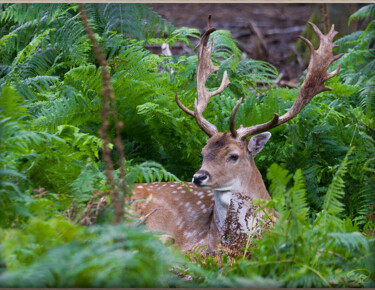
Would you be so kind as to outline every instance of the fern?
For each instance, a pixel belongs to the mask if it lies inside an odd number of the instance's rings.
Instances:
[[[134,226],[126,224],[115,226],[99,226],[87,228],[75,225],[63,219],[52,219],[47,222],[36,219],[29,221],[28,231],[16,230],[9,231],[6,236],[2,238],[3,249],[7,262],[13,258],[11,269],[0,275],[0,284],[13,287],[27,285],[38,287],[48,286],[55,287],[119,287],[123,286],[132,287],[142,286],[151,287],[185,286],[168,270],[182,260],[179,256],[163,245],[149,232],[142,232]],[[16,255],[12,255],[12,249],[18,250]],[[72,265],[76,266],[72,272]]]
[[[352,232],[350,233],[329,233],[328,236],[334,239],[336,244],[342,246],[348,250],[349,252],[353,252],[361,248],[365,249],[366,251],[370,251],[370,246],[368,241],[361,233],[357,232]]]
[[[329,286],[339,280],[339,285],[361,285],[361,279],[357,277],[352,280],[348,279],[353,268],[357,268],[363,275],[368,275],[361,265],[361,261],[370,259],[370,246],[368,240],[361,234],[357,232],[358,228],[348,219],[344,221],[337,216],[341,207],[338,200],[337,191],[342,190],[341,182],[336,182],[337,178],[342,178],[346,171],[346,165],[349,152],[336,174],[336,178],[327,192],[323,210],[319,213],[317,218],[312,225],[311,220],[307,214],[308,209],[305,197],[305,188],[300,169],[294,175],[294,185],[287,187],[291,177],[288,171],[274,164],[268,171],[268,177],[272,179],[271,193],[276,195],[275,204],[281,217],[274,227],[273,231],[265,234],[261,240],[255,240],[257,247],[252,249],[254,257],[249,261],[244,263],[231,265],[235,270],[244,273],[251,271],[268,278],[278,278],[285,282],[284,286],[293,287],[310,286],[308,287]],[[324,222],[321,217],[327,212],[331,213],[330,218],[335,217],[337,223],[341,223],[340,227],[333,228],[332,220]],[[340,232],[334,232],[334,228]],[[319,262],[324,261],[324,265]]]
[[[91,90],[99,94],[102,88],[100,76],[100,70],[93,65],[85,65],[74,68],[67,72],[64,76],[64,85],[71,86],[87,94]]]
[[[339,227],[341,224],[338,214],[344,210],[344,205],[341,200],[345,194],[344,190],[345,186],[343,178],[347,171],[348,158],[351,153],[352,149],[350,149],[340,165],[331,183],[328,188],[323,204],[321,213],[315,222],[317,224],[322,224],[326,227],[327,224],[331,224],[332,228]]]
[[[91,49],[91,47],[85,34],[84,33],[84,29],[80,20],[80,15],[78,14],[74,16],[65,15],[61,17],[64,22],[64,25],[58,29],[51,39],[51,44],[54,48],[61,56],[65,67],[70,68],[73,66],[77,66],[82,65],[87,63],[88,53]]]
[[[162,181],[176,181],[181,182],[175,175],[169,172],[161,165],[155,162],[149,161],[128,168],[127,175],[127,179],[131,184],[136,182],[141,183],[145,181],[147,183],[155,181],[161,182]]]
[[[26,100],[31,101],[35,101],[47,99],[50,95],[50,87],[58,84],[58,78],[54,76],[33,76],[35,77],[26,78],[23,80],[18,81],[15,85],[19,94]]]
[[[26,176],[17,172],[17,171],[11,169],[5,168],[0,168],[0,177],[1,175],[0,184],[1,188],[5,188],[3,189],[9,188],[13,189],[16,193],[21,194],[21,192],[18,185],[16,184],[21,180],[25,180]],[[3,159],[2,162],[6,161],[2,158],[0,160]]]
[[[54,29],[48,29],[41,34],[37,36],[22,50],[18,53],[12,64],[12,68],[13,66],[14,68],[19,64],[24,62],[26,56],[31,56],[31,54],[35,52],[36,49],[41,43],[48,35],[51,31],[54,31]]]
[[[79,96],[75,96],[72,98],[62,98],[58,100],[52,104],[48,104],[50,108],[41,108],[38,119],[36,119],[35,124],[36,127],[41,129],[46,128],[52,132],[56,132],[57,126],[70,123],[76,125],[80,125],[88,120],[92,119],[95,115],[94,116],[86,113],[92,113],[90,106],[90,102],[87,102],[87,100]],[[97,111],[93,113],[98,113],[98,109]]]
[[[98,137],[88,134],[80,132],[79,128],[69,125],[62,125],[57,128],[56,136],[57,136],[69,142],[73,146],[84,152],[89,152],[94,155],[90,157],[94,157],[99,158],[99,150],[102,149],[103,141]]]
[[[1,229],[0,284],[10,286],[32,285],[37,286],[180,286],[167,272],[174,263],[154,264],[165,260],[163,247],[148,234],[125,227],[96,226],[88,229],[75,226],[61,218],[66,215],[73,219],[72,208],[78,213],[84,210],[94,191],[108,191],[103,164],[98,161],[103,142],[97,137],[101,104],[101,76],[82,26],[77,4],[30,5],[26,4],[0,4],[0,172],[1,178],[0,201],[0,227],[5,228],[17,227],[15,231]],[[269,178],[266,182],[273,198],[265,207],[274,206],[280,217],[274,228],[254,243],[251,260],[221,258],[217,259],[212,256],[199,260],[200,250],[194,252],[198,265],[183,261],[182,273],[193,277],[192,286],[231,286],[272,285],[288,287],[360,287],[369,284],[372,241],[358,233],[359,229],[369,233],[373,232],[374,168],[371,162],[375,152],[373,129],[373,87],[374,53],[372,45],[374,33],[373,9],[371,5],[358,11],[353,17],[370,19],[367,28],[338,40],[343,55],[340,75],[325,82],[334,90],[317,95],[295,119],[272,130],[272,138],[256,160],[261,173]],[[138,182],[189,180],[202,163],[199,152],[207,139],[194,120],[179,109],[173,100],[177,91],[183,104],[192,109],[196,95],[196,55],[175,55],[171,57],[151,53],[144,46],[183,43],[196,50],[191,40],[199,36],[197,29],[185,28],[177,29],[145,5],[129,4],[86,4],[86,8],[92,28],[107,57],[120,120],[124,125],[122,133],[127,157],[134,160],[126,162],[128,186]],[[207,88],[213,90],[219,87],[223,73],[227,70],[231,83],[225,91],[211,100],[204,116],[221,131],[228,130],[229,114],[240,96],[245,98],[237,114],[236,124],[252,125],[269,121],[275,113],[283,114],[290,108],[298,93],[298,89],[273,88],[277,70],[267,63],[242,58],[241,53],[228,31],[219,30],[214,33],[213,62],[222,68],[207,81]],[[168,281],[161,279],[155,282],[155,264],[161,277],[167,273]],[[99,223],[104,223],[111,210],[105,210]],[[109,135],[113,134],[112,119],[109,123]],[[72,242],[70,234],[79,237]],[[79,265],[73,272],[70,265]],[[7,268],[1,266],[5,259]]]
[[[6,22],[11,20],[19,24],[21,24],[27,21],[31,21],[39,17],[41,18],[45,17],[47,22],[51,22],[56,15],[58,11],[62,9],[66,9],[68,5],[49,4],[45,5],[33,4],[8,4],[8,6],[1,12],[0,17],[1,21]]]
[[[3,36],[0,40],[0,50],[2,51],[9,52],[11,48],[9,47],[12,45],[14,45],[14,41],[17,36],[17,34],[10,34]]]
[[[288,170],[282,168],[276,164],[274,164],[276,163],[272,164],[267,173],[267,178],[271,180],[272,180],[272,185],[271,183],[270,189],[272,196],[276,199],[280,199],[286,192],[286,187],[289,182],[293,176],[292,174],[289,174]]]
[[[308,212],[308,206],[306,200],[306,188],[304,182],[303,175],[301,170],[297,170],[294,175],[293,180],[294,180],[294,184],[286,194],[286,198],[289,200],[290,204],[289,206],[292,212],[292,218],[297,218],[301,220],[302,222],[306,220]]]
[[[348,84],[354,84],[362,89],[359,92],[359,99],[360,105],[367,116],[366,123],[373,127],[374,123],[374,112],[375,97],[373,93],[374,80],[373,73],[375,65],[374,55],[374,50],[371,43],[374,37],[375,26],[374,3],[361,8],[349,18],[349,24],[354,19],[361,19],[368,18],[369,23],[365,30],[353,33],[337,41],[342,52],[346,52],[343,58],[340,62],[343,68],[341,74],[341,79]]]
[[[179,42],[182,42],[191,47],[191,43],[189,38],[199,38],[199,30],[191,28],[183,27],[182,28],[176,29],[174,30],[168,38],[164,38],[162,34],[160,38],[151,38],[147,40],[147,44],[154,45],[160,45],[160,47],[163,43],[167,43],[171,46]]]
[[[77,206],[81,206],[91,198],[93,190],[107,190],[106,179],[102,166],[99,167],[92,164],[87,164],[85,168],[82,168],[81,172],[77,178],[69,184],[74,196],[73,201]],[[127,161],[126,168],[126,180],[127,184],[130,190],[134,183],[141,183],[145,182],[147,183],[156,181],[160,182],[165,181],[176,181],[181,182],[175,175],[169,172],[161,165],[155,162],[149,161],[138,164],[132,165],[132,161]],[[116,169],[115,174],[120,173]]]
[[[151,38],[158,34],[162,35],[166,32],[171,33],[175,28],[169,23],[154,12],[144,4],[105,4],[97,6],[98,11],[97,15],[103,18],[103,32],[113,31],[117,31],[130,37],[133,37],[139,40],[143,40]]]
[[[350,16],[349,20],[348,25],[350,25],[350,22],[354,19],[358,19],[362,20],[363,19],[368,18],[372,19],[375,18],[375,6],[374,4],[370,4],[361,8]]]
[[[237,71],[238,75],[241,76],[237,81],[242,81],[246,84],[250,84],[252,88],[257,88],[259,84],[264,84],[262,83],[270,84],[272,79],[277,78],[278,74],[276,68],[272,65],[266,62],[249,59],[243,59],[239,64]]]

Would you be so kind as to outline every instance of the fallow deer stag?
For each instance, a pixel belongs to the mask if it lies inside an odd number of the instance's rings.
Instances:
[[[190,188],[191,193],[182,185],[176,182],[137,184],[133,193],[136,200],[145,199],[132,205],[135,212],[145,217],[145,225],[152,229],[168,232],[175,236],[175,244],[185,251],[205,244],[209,250],[215,250],[222,236],[223,229],[230,203],[233,196],[245,197],[249,200],[256,198],[267,200],[271,198],[265,187],[262,177],[255,164],[253,157],[262,150],[272,134],[267,131],[292,119],[305,107],[314,96],[321,92],[332,89],[324,85],[325,81],[336,75],[341,67],[330,73],[326,72],[332,62],[340,58],[342,54],[334,56],[332,50],[337,46],[332,43],[337,32],[333,26],[326,36],[314,24],[310,23],[320,40],[320,46],[316,51],[310,41],[300,35],[310,48],[310,58],[307,75],[301,87],[297,98],[290,110],[282,116],[275,114],[271,121],[249,127],[240,126],[237,130],[235,124],[235,115],[242,101],[241,97],[230,115],[230,132],[220,133],[214,125],[210,123],[202,116],[210,98],[224,91],[230,83],[226,70],[220,86],[216,91],[211,92],[206,89],[205,85],[206,81],[211,74],[218,71],[219,67],[214,66],[211,59],[211,53],[213,45],[212,39],[207,50],[207,45],[210,34],[216,30],[210,27],[210,20],[207,31],[203,34],[199,48],[199,58],[196,72],[197,78],[197,97],[194,104],[194,112],[188,109],[180,102],[176,93],[176,102],[183,111],[194,117],[199,127],[210,137],[202,152],[203,162],[201,168],[194,174],[192,183],[184,183]],[[242,213],[241,232],[246,233],[255,230],[257,223],[250,229],[248,218]],[[249,140],[245,137],[255,135]],[[250,219],[259,219],[259,215]]]

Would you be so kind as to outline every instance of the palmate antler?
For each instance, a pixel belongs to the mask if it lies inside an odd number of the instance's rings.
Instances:
[[[307,75],[301,87],[297,98],[290,110],[280,117],[276,113],[272,120],[266,123],[248,127],[244,127],[241,125],[239,129],[235,130],[236,129],[231,130],[232,134],[239,140],[242,140],[248,136],[267,131],[288,121],[296,116],[310,101],[313,97],[321,92],[332,89],[324,85],[324,82],[329,79],[338,74],[340,67],[339,65],[336,70],[330,73],[326,72],[331,63],[340,58],[344,54],[341,54],[334,56],[332,51],[332,49],[339,46],[333,44],[333,39],[338,32],[334,30],[334,24],[331,28],[327,35],[324,35],[315,24],[308,22],[312,26],[320,41],[320,47],[315,51],[312,43],[307,39],[301,36],[298,37],[306,42],[310,49],[310,58]],[[234,128],[234,121],[235,113],[242,100],[242,98],[236,106],[234,111],[231,116],[230,122],[233,123],[232,127]]]
[[[218,71],[221,67],[214,66],[211,59],[211,53],[213,45],[213,41],[211,38],[210,46],[207,51],[207,44],[210,34],[217,29],[210,27],[210,22],[211,16],[209,16],[208,23],[208,27],[207,31],[203,35],[199,47],[198,64],[196,72],[197,76],[197,98],[194,103],[194,112],[186,108],[179,100],[177,93],[175,99],[180,108],[188,114],[195,117],[197,123],[200,128],[210,137],[218,132],[217,128],[203,117],[203,113],[207,106],[209,99],[214,96],[224,91],[224,90],[230,83],[226,70],[224,73],[223,78],[220,87],[216,91],[210,92],[206,90],[205,84],[209,76],[213,73]]]
[[[321,92],[332,89],[324,85],[325,81],[338,74],[340,66],[333,72],[327,74],[327,70],[331,63],[340,58],[343,54],[334,56],[332,50],[338,46],[333,44],[333,40],[338,32],[334,30],[334,24],[328,34],[324,35],[315,24],[309,22],[320,40],[320,46],[316,51],[309,40],[301,36],[298,37],[306,42],[310,49],[310,58],[307,75],[301,87],[297,98],[290,110],[280,117],[275,113],[273,119],[268,122],[248,127],[241,125],[239,129],[235,129],[235,115],[243,99],[242,97],[236,105],[233,110],[230,117],[230,129],[232,136],[240,142],[244,141],[246,137],[252,135],[267,131],[288,121],[296,116],[310,101],[313,97]],[[204,119],[203,112],[207,106],[208,100],[213,96],[223,91],[230,83],[225,70],[221,85],[218,90],[212,92],[208,92],[205,87],[206,81],[211,74],[219,70],[219,67],[215,67],[211,62],[212,39],[209,50],[206,49],[209,35],[216,29],[210,27],[210,17],[209,20],[208,29],[204,34],[201,41],[199,49],[199,58],[197,70],[197,85],[198,99],[195,100],[194,108],[194,112],[188,109],[181,104],[176,94],[176,101],[180,108],[195,118],[200,128],[210,137],[217,132],[217,128]]]

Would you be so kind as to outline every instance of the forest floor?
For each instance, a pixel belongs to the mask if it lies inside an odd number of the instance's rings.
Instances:
[[[225,29],[231,31],[232,37],[238,41],[239,48],[244,52],[245,56],[255,59],[259,59],[267,61],[274,65],[282,75],[282,79],[287,82],[297,83],[302,73],[306,68],[306,61],[298,60],[295,48],[297,37],[304,29],[314,9],[314,5],[308,4],[290,4],[286,5],[276,4],[198,4],[149,4],[154,11],[166,19],[178,28],[184,26],[198,29],[202,32],[207,28],[207,16],[212,14],[212,27],[219,29]],[[183,53],[177,46],[171,50],[173,54]],[[256,29],[260,38],[256,36]]]

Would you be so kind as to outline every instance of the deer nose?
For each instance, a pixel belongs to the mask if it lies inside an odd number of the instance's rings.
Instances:
[[[201,170],[194,174],[192,182],[196,185],[199,186],[204,185],[204,183],[208,180],[209,176],[209,174],[208,172],[204,170]]]

